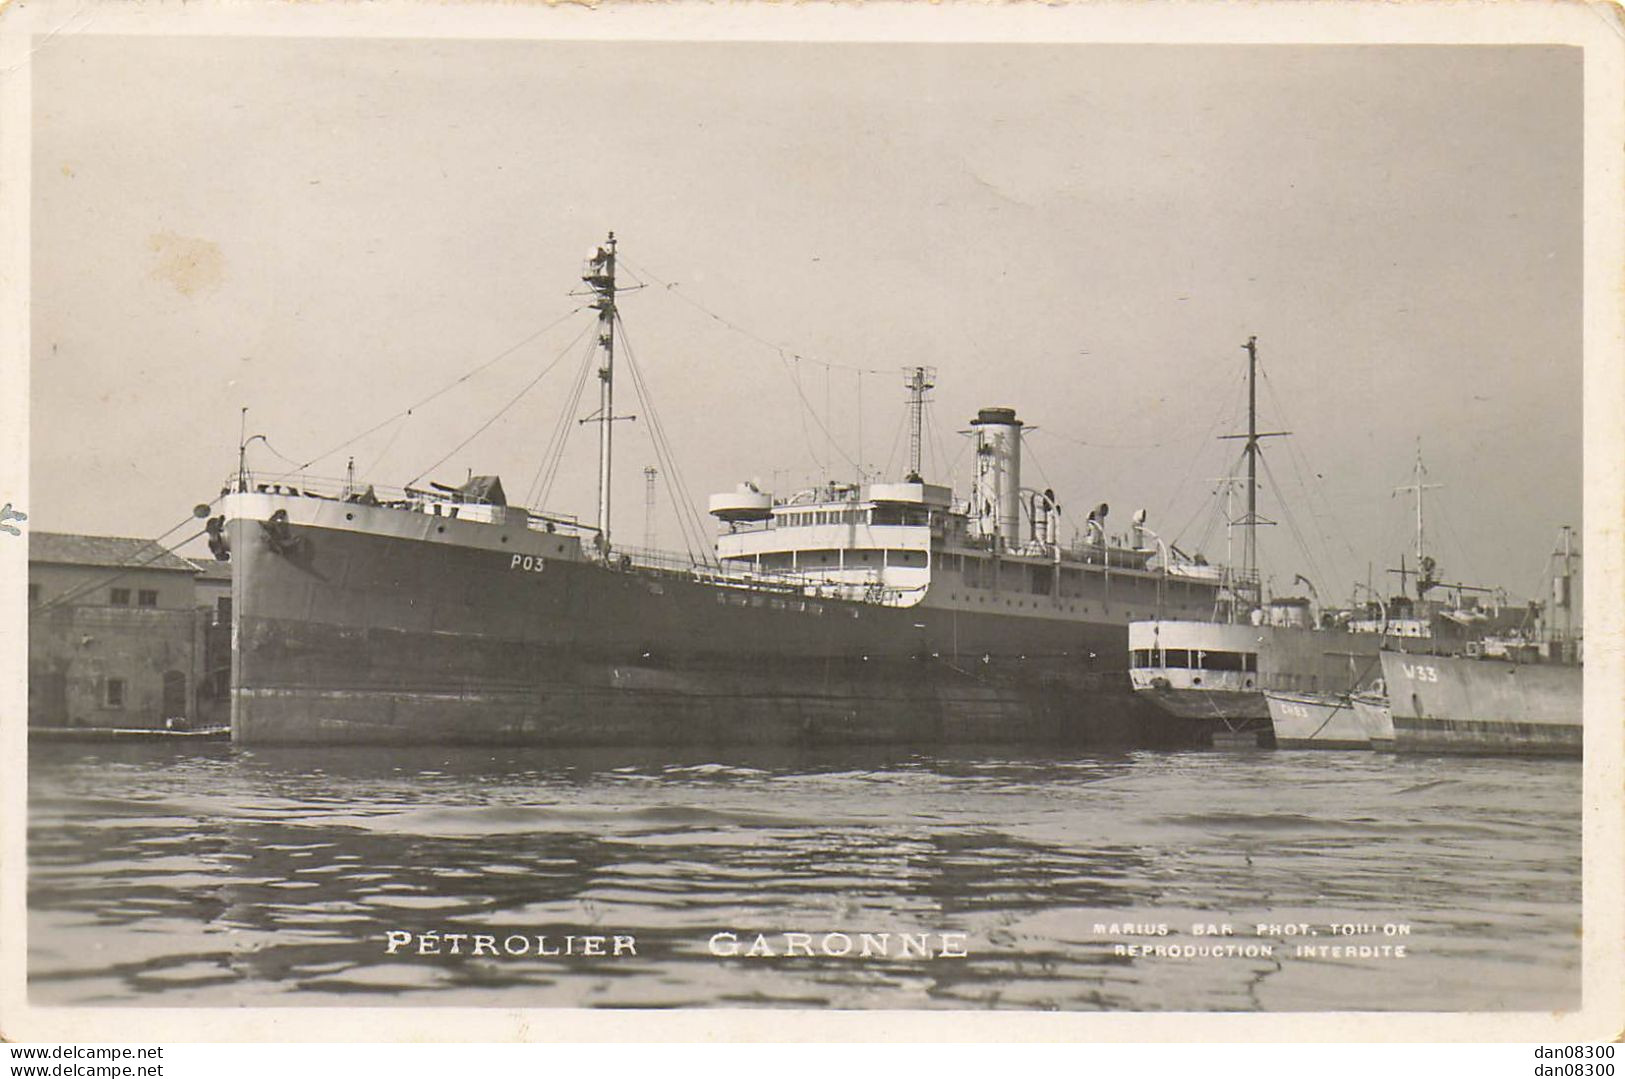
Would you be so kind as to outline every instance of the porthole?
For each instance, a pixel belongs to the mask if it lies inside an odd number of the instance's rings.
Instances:
[[[348,521],[354,521],[354,514],[350,512],[346,512],[345,519]]]
[[[500,537],[502,543],[507,543],[509,538],[505,535]]]

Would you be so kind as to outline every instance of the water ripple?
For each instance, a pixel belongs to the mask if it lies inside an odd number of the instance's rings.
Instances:
[[[1580,770],[1570,762],[1455,760],[1333,753],[1147,753],[1057,758],[1027,751],[751,753],[672,759],[647,751],[284,751],[75,746],[36,749],[30,766],[30,995],[37,1004],[201,1005],[367,1003],[625,1007],[697,1006],[1202,1010],[1563,1008],[1578,996]],[[965,934],[968,958],[712,955],[710,937],[725,930],[783,953],[783,933]],[[1260,933],[1257,923],[1342,922],[1406,924],[1411,955],[1400,962],[1292,952],[1298,938]],[[636,936],[635,956],[468,954],[473,934],[535,937]],[[1117,944],[1214,945],[1195,925],[1233,923],[1236,943],[1275,943],[1275,955],[1204,960],[1119,952]],[[389,932],[466,935],[457,954],[388,953]],[[1165,938],[1100,931],[1137,923],[1168,924]]]

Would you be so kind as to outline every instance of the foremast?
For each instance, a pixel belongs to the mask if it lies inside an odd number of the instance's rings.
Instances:
[[[611,511],[612,438],[613,422],[624,417],[615,417],[613,410],[613,378],[616,310],[616,239],[612,230],[589,258],[581,279],[593,290],[590,306],[598,312],[598,330],[597,347],[601,357],[598,372],[600,384],[600,405],[596,414],[588,419],[599,422],[599,494],[597,547],[606,558],[610,548]]]

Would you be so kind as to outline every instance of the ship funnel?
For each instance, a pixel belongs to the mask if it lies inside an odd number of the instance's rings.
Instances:
[[[998,545],[1005,548],[1020,547],[1020,488],[1021,422],[1012,408],[982,408],[971,423],[976,439],[976,456],[973,510],[980,536],[997,537]]]

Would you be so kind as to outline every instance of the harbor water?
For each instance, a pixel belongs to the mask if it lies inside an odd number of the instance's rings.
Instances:
[[[37,1006],[748,1007],[1140,1011],[1557,1010],[1579,1005],[1581,860],[1579,763],[1321,751],[1089,753],[1028,747],[700,753],[478,749],[238,749],[228,745],[37,745],[29,756],[29,997]]]

